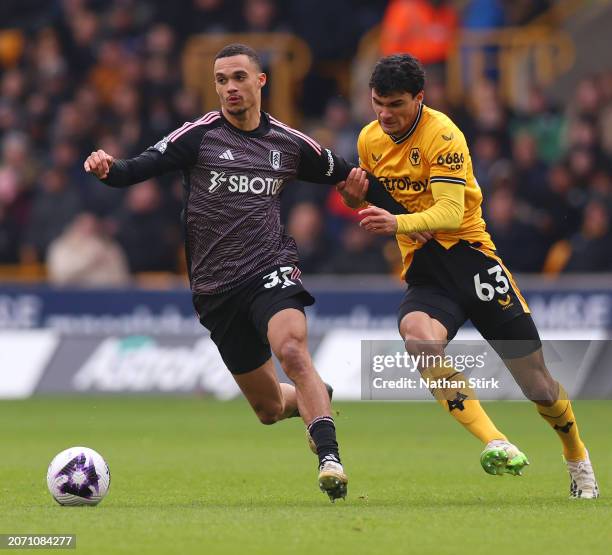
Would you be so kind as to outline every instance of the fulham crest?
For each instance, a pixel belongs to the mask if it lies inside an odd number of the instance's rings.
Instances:
[[[273,169],[277,170],[280,169],[281,165],[281,152],[276,150],[271,150],[270,153],[269,157],[270,163]]]

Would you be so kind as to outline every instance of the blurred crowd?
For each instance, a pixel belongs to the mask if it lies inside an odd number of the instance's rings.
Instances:
[[[486,14],[481,1],[463,2],[463,11],[450,2],[419,0],[324,0],[177,0],[173,2],[134,0],[3,0],[0,7],[0,186],[0,265],[46,263],[52,281],[59,284],[123,284],[136,272],[184,272],[180,215],[182,199],[181,176],[173,175],[141,183],[126,190],[109,189],[82,171],[83,159],[96,147],[120,158],[136,155],[178,126],[201,115],[200,99],[181,85],[180,54],[186,38],[195,33],[258,32],[290,31],[302,37],[312,49],[316,69],[327,62],[350,61],[361,36],[378,23],[383,23],[381,51],[409,46],[416,37],[401,33],[397,23],[404,10],[422,8],[418,42],[429,32],[439,43],[436,56],[425,60],[429,73],[436,77],[459,26],[518,24],[547,8],[547,2],[486,2],[498,8]],[[441,78],[432,78],[426,87],[426,103],[449,114],[467,135],[476,175],[485,197],[484,210],[488,226],[507,264],[517,272],[612,271],[611,237],[612,72],[581,79],[565,108],[555,105],[541,89],[532,89],[525,110],[512,110],[500,100],[494,82],[476,82],[461,106],[448,105]],[[292,182],[282,195],[284,222],[297,243],[305,273],[396,273],[401,262],[393,241],[376,238],[363,232],[332,188]],[[305,120],[302,128],[349,160],[356,162],[356,138],[363,123],[324,73],[311,72],[298,101]]]

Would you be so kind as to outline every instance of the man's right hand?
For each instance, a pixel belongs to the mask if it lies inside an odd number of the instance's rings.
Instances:
[[[91,173],[100,179],[105,179],[108,175],[110,169],[115,159],[103,150],[99,150],[91,153],[84,163],[84,168],[87,173]]]
[[[367,173],[361,168],[356,167],[352,168],[346,180],[341,182],[336,185],[337,190],[342,196],[346,204],[353,209],[361,207],[363,205],[368,188],[369,183],[368,182]]]
[[[414,242],[423,244],[432,239],[433,238],[433,234],[429,232],[424,231],[422,232],[417,232],[408,234],[408,237],[414,241]]]

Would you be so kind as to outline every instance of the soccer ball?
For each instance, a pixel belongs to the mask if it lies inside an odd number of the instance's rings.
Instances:
[[[93,449],[77,446],[64,450],[54,457],[48,468],[47,477],[48,489],[55,500],[61,505],[75,506],[80,505],[97,505],[107,494],[110,484],[110,473],[108,465],[101,455]]]

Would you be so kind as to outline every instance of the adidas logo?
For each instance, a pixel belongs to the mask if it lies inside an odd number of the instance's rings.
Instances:
[[[228,149],[222,153],[219,157],[220,159],[229,160],[234,160],[234,157],[230,149]]]
[[[335,465],[339,465],[341,464],[338,458],[333,454],[327,454],[329,455],[325,455],[321,461],[319,467],[321,471],[326,464],[331,463]]]

